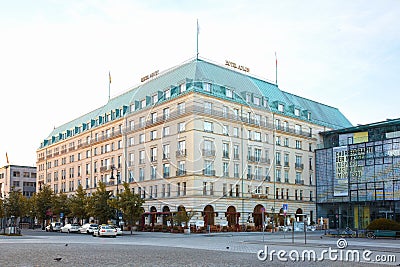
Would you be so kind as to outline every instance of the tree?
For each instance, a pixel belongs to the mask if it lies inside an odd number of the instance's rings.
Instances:
[[[14,190],[14,186],[8,196],[5,200],[4,203],[5,213],[6,213],[8,217],[14,216],[15,218],[22,217],[26,215],[27,204],[27,200],[25,196],[24,197],[20,191],[21,190]]]
[[[51,211],[53,200],[54,195],[49,185],[44,184],[41,189],[38,193],[34,195],[35,209],[36,216],[38,220],[42,222],[42,228],[44,231],[45,227],[45,220],[51,215],[52,211]]]
[[[66,194],[62,192],[61,191],[58,195],[54,195],[53,197],[51,210],[53,214],[60,215],[61,215],[62,212],[65,216],[69,216],[70,212],[70,200]]]
[[[99,186],[95,192],[88,199],[87,211],[89,216],[93,216],[93,217],[98,219],[99,223],[99,224],[106,223],[107,223],[108,219],[113,218],[115,210],[113,208],[110,204],[111,196],[112,196],[112,192],[106,190],[106,186],[103,182],[99,182]]]
[[[138,194],[134,194],[130,189],[128,183],[124,182],[124,189],[122,193],[118,193],[118,203],[115,198],[112,201],[113,206],[118,209],[122,211],[123,216],[127,222],[128,226],[130,226],[131,232],[132,235],[132,226],[139,220],[142,213],[142,205],[144,201]]]
[[[0,198],[0,218],[3,218],[5,216],[4,209],[4,204],[3,199]]]
[[[77,189],[76,193],[69,200],[70,216],[75,217],[79,219],[84,219],[88,217],[87,208],[88,197],[87,197],[86,193],[81,184],[80,184]]]

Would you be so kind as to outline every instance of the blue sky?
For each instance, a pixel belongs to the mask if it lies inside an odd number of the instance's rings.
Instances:
[[[36,160],[36,150],[40,143],[54,128],[106,103],[108,98],[108,70],[112,74],[111,96],[115,96],[139,84],[141,77],[157,70],[162,71],[196,56],[196,18],[200,24],[199,47],[200,57],[222,64],[227,59],[249,67],[252,74],[275,82],[275,51],[278,58],[278,85],[282,90],[338,108],[354,125],[370,123],[400,117],[398,107],[400,76],[400,1],[395,0],[371,1],[234,1],[156,1],[110,1],[80,0],[62,1],[50,0],[28,1],[0,1],[0,66],[2,94],[0,108],[3,118],[2,130],[0,134],[0,163],[5,164],[6,151],[12,164],[34,165]]]

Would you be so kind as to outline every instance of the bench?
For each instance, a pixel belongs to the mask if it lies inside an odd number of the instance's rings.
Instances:
[[[386,230],[375,230],[374,233],[374,238],[379,237],[386,237],[395,238],[400,237],[400,231]]]

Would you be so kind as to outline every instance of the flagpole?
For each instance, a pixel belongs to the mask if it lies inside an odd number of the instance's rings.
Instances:
[[[108,87],[109,90],[108,101],[110,101],[110,89],[111,79],[110,70],[109,73],[109,89]]]
[[[197,25],[196,34],[197,32],[196,37],[196,60],[198,60],[199,52],[198,42],[199,36],[199,27],[198,18],[197,20]]]
[[[277,80],[277,56],[275,51],[276,65],[276,85],[278,85]]]

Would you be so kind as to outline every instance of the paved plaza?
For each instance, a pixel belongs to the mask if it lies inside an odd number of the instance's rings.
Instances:
[[[123,236],[115,238],[99,238],[81,234],[48,233],[38,230],[23,230],[23,236],[14,237],[0,236],[0,245],[1,251],[0,266],[325,266],[385,266],[397,266],[400,262],[400,240],[390,239],[381,239],[349,238],[343,241],[347,242],[346,246],[338,249],[337,238],[323,236],[323,233],[313,232],[304,237],[304,233],[296,233],[293,240],[291,233],[227,233],[193,234],[187,235],[181,234],[138,232],[132,234],[125,232]],[[312,260],[300,258],[292,260],[297,255],[292,253],[297,250],[301,256],[304,250],[309,251],[315,251],[317,258],[323,255],[324,260]],[[362,256],[365,251],[370,251],[368,264],[362,257],[357,261],[351,257],[346,261],[345,256],[347,251],[358,251]],[[266,249],[274,256],[272,260],[268,258],[263,261],[259,259],[266,255],[258,253]],[[329,253],[322,253],[323,250],[338,251],[331,255],[339,257],[329,259]],[[381,256],[389,262],[376,262],[376,255]],[[287,252],[279,261],[277,252],[279,250]]]

